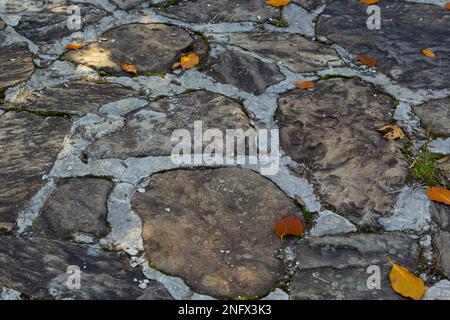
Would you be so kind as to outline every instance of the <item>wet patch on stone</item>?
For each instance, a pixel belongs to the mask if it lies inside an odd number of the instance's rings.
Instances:
[[[227,97],[206,91],[197,91],[170,98],[165,98],[152,102],[148,106],[126,115],[124,128],[115,132],[110,135],[100,138],[87,148],[83,153],[89,159],[121,158],[166,155],[170,155],[172,151],[171,135],[175,129],[187,129],[193,134],[194,121],[202,121],[203,132],[209,128],[218,128],[225,134],[225,129],[241,129],[246,130],[251,128],[249,119],[238,103]]]
[[[344,47],[352,54],[356,55],[361,54],[373,57],[378,60],[378,70],[400,83],[415,89],[426,87],[432,89],[450,88],[450,64],[448,60],[450,53],[450,39],[447,34],[450,15],[442,6],[421,4],[395,0],[377,4],[380,8],[382,13],[381,30],[368,30],[366,23],[368,18],[366,11],[368,6],[352,0],[338,1],[329,1],[317,24],[317,35],[326,37],[330,40]],[[432,59],[422,54],[422,50],[428,48],[436,52],[436,59]],[[411,37],[412,33],[417,36]]]
[[[298,261],[298,269],[290,283],[291,299],[324,300],[322,299],[339,300],[402,299],[392,289],[389,281],[390,263],[385,256],[389,256],[394,262],[407,267],[410,271],[414,272],[419,259],[419,247],[417,241],[402,233],[381,233],[379,234],[357,234],[346,236],[331,236],[319,238],[302,239],[296,246],[294,250]],[[381,289],[368,290],[367,281],[371,274],[367,274],[367,268],[372,265],[378,265],[381,270]]]
[[[0,47],[0,89],[8,87],[16,84],[29,78],[34,71],[34,66],[31,53],[29,52],[26,44],[20,43],[22,44],[16,44],[6,47]]]
[[[419,116],[421,120],[421,126],[426,130],[430,130],[431,133],[436,136],[446,137],[450,137],[450,98],[445,98],[447,99],[433,100],[419,106],[413,107],[413,112]]]
[[[401,154],[401,143],[387,140],[375,129],[392,122],[391,115],[393,103],[392,98],[375,90],[372,86],[356,79],[331,79],[326,81],[319,81],[312,91],[295,89],[280,96],[276,116],[280,129],[281,146],[290,157],[300,163],[305,163],[311,171],[310,175],[319,184],[318,190],[323,200],[352,222],[360,226],[375,225],[374,217],[389,211],[394,203],[395,195],[390,193],[403,187],[407,172],[407,165]]]
[[[113,75],[122,75],[126,74],[121,70],[121,64],[126,63],[135,65],[140,75],[147,72],[158,73],[170,72],[173,64],[178,61],[182,53],[188,51],[193,50],[196,46],[200,48],[198,53],[205,61],[205,52],[207,46],[198,42],[204,41],[199,37],[192,37],[188,32],[181,28],[162,24],[128,24],[108,31],[100,36],[99,41],[88,45],[82,49],[68,52],[65,56],[66,59],[74,62],[84,64],[97,70],[101,70]]]
[[[266,33],[236,33],[229,36],[231,42],[245,49],[270,58],[288,68],[292,71],[297,73],[310,72],[321,69],[324,69],[330,66],[338,66],[343,64],[334,49],[319,43],[307,39],[299,35],[287,33]]]
[[[38,91],[22,91],[20,95],[11,102],[17,105],[28,110],[44,110],[50,112],[60,112],[64,113],[82,115],[90,112],[95,113],[102,105],[130,97],[136,93],[120,85],[104,83],[100,83],[87,81],[76,81],[65,84],[62,84],[55,87],[48,88]]]
[[[65,179],[57,183],[56,187],[45,203],[38,217],[35,221],[31,230],[31,234],[42,237],[65,240],[71,240],[86,236],[89,238],[98,239],[106,236],[110,230],[107,220],[107,199],[113,187],[113,183],[107,179],[95,178],[74,178],[72,179]]]
[[[37,12],[33,10],[27,11],[22,16],[18,25],[14,29],[21,35],[35,43],[53,43],[77,31],[76,29],[69,29],[68,24],[70,18],[76,11],[71,10],[69,5],[64,5],[51,8],[45,8],[41,11]],[[91,5],[77,4],[81,14],[81,26],[84,26],[98,22],[102,17],[106,15],[105,11]]]
[[[183,1],[176,5],[168,7],[162,10],[162,14],[191,23],[209,23],[232,22],[251,21],[262,22],[271,18],[277,19],[281,17],[281,11],[266,4],[265,1],[255,0],[248,0],[244,1],[234,0],[229,0],[225,1],[219,0],[208,0],[207,5],[204,1],[198,0],[193,0],[189,1]]]
[[[68,120],[58,117],[43,117],[25,112],[8,112],[0,118],[0,168],[0,222],[14,223],[18,214],[27,204],[33,195],[39,190],[43,183],[42,176],[49,172],[62,146],[63,140],[70,128],[70,124]]]
[[[289,198],[276,187],[273,183],[254,172],[236,168],[222,168],[206,170],[176,170],[153,175],[145,193],[137,193],[133,200],[133,209],[140,215],[143,222],[143,232],[144,246],[147,257],[157,268],[174,275],[182,277],[195,292],[226,298],[241,296],[264,296],[275,286],[282,273],[280,261],[275,258],[276,250],[281,244],[273,230],[275,222],[285,214],[298,214],[298,209]]]
[[[137,281],[143,278],[139,269],[131,269],[129,260],[125,255],[117,253],[107,253],[102,251],[97,247],[73,244],[60,241],[36,238],[22,238],[0,237],[0,278],[12,288],[24,294],[29,298],[40,299],[92,299],[96,300],[105,299],[136,299],[143,296],[150,297],[154,299],[171,299],[170,295],[162,285],[155,281],[149,281],[145,290],[140,289]],[[67,283],[70,274],[66,272],[69,266],[78,267],[81,272],[81,288],[77,290],[68,290]]]
[[[209,69],[208,74],[219,82],[233,85],[242,90],[252,93],[256,95],[260,95],[264,92],[266,88],[279,82],[285,79],[285,76],[281,73],[276,65],[264,62],[256,58],[234,51],[226,51],[218,56],[213,62]]]

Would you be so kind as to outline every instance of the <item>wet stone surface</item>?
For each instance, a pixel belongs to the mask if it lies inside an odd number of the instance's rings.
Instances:
[[[278,219],[287,214],[297,214],[298,208],[275,185],[258,174],[250,171],[234,168],[207,170],[177,170],[153,175],[145,193],[137,193],[133,200],[133,207],[143,221],[143,231],[144,247],[149,259],[158,268],[170,274],[180,276],[197,292],[214,296],[230,298],[240,296],[264,296],[275,286],[282,273],[280,261],[275,258],[276,250],[282,244],[273,231],[273,225]]]
[[[109,135],[97,140],[83,152],[87,159],[119,158],[124,159],[131,157],[170,155],[172,151],[171,135],[175,129],[186,129],[190,131],[191,136],[193,136],[194,121],[202,121],[203,132],[209,128],[218,128],[225,134],[225,129],[240,129],[247,130],[251,127],[248,117],[238,103],[227,97],[206,91],[200,91],[183,94],[172,98],[165,98],[152,102],[148,106],[126,115],[124,127]]]
[[[437,250],[439,258],[438,263],[438,267],[442,268],[444,273],[448,278],[450,275],[450,250],[448,245],[450,240],[450,210],[448,206],[444,204],[438,203],[432,203],[431,208],[431,214],[433,222],[433,227],[435,234],[434,233],[433,243]]]
[[[359,226],[376,225],[375,216],[388,212],[394,203],[395,195],[389,194],[392,190],[397,190],[403,185],[407,171],[406,163],[402,159],[400,143],[388,141],[375,129],[391,122],[390,114],[393,102],[389,96],[379,93],[370,85],[355,79],[331,79],[318,82],[315,89],[308,91],[297,89],[281,95],[276,116],[280,129],[281,146],[289,156],[299,163],[305,163],[311,171],[311,176],[319,185],[318,190],[325,202],[336,208],[344,216]]]
[[[209,69],[208,74],[212,76],[215,80],[222,83],[234,85],[242,90],[258,95],[262,94],[266,88],[279,82],[285,79],[284,75],[279,71],[276,65],[264,62],[253,57],[234,51],[228,51],[219,55],[213,62]]]
[[[28,110],[44,110],[50,112],[59,112],[80,115],[91,112],[95,113],[103,105],[112,102],[124,99],[136,94],[136,92],[119,85],[104,83],[100,83],[85,81],[76,81],[56,86],[57,87],[46,88],[40,91],[25,91],[13,101],[13,103]]]
[[[106,236],[110,229],[107,220],[107,207],[106,203],[109,195],[113,187],[113,183],[109,180],[96,178],[76,178],[74,179],[65,179],[59,182],[52,193],[47,200],[39,216],[35,221],[32,229],[30,233],[36,236],[65,240],[70,240],[80,236],[86,235],[97,239]]]
[[[413,107],[413,112],[420,117],[422,127],[426,130],[430,130],[432,134],[439,136],[447,137],[450,136],[450,100],[448,97],[447,99],[433,100],[426,103],[422,105]]]
[[[24,112],[8,112],[0,117],[0,148],[2,156],[0,160],[0,222],[14,223],[18,214],[39,190],[43,184],[42,176],[48,173],[62,146],[63,140],[70,127],[69,121],[59,117],[44,117]]]
[[[129,24],[108,31],[101,36],[99,41],[88,45],[82,49],[68,52],[65,56],[66,59],[74,62],[83,64],[98,70],[104,71],[113,75],[126,75],[121,69],[121,64],[126,63],[135,65],[139,73],[152,72],[158,73],[171,71],[171,67],[180,57],[182,52],[191,48],[196,45],[194,39],[183,29],[178,27],[161,24]]]
[[[335,51],[331,48],[316,42],[307,39],[299,35],[286,33],[265,33],[242,33],[230,34],[230,41],[235,44],[245,49],[269,58],[273,59],[276,63],[280,63],[294,72],[300,73],[313,71],[326,68],[332,65],[334,66],[343,65]]]
[[[389,280],[390,264],[386,257],[387,254],[394,261],[408,268],[414,273],[419,255],[419,247],[416,240],[411,239],[408,235],[401,233],[381,233],[379,234],[357,234],[346,236],[330,236],[319,238],[302,239],[295,247],[295,253],[299,263],[297,271],[290,283],[291,299],[324,299],[339,300],[372,299],[398,299],[402,298],[392,291]],[[381,290],[369,290],[366,285],[369,275],[366,268],[372,265],[381,267]]]
[[[307,10],[312,11],[318,9],[321,5],[325,4],[325,0],[294,0],[291,2],[298,4]]]
[[[378,30],[368,30],[366,25],[367,19],[367,6],[357,1],[348,0],[342,1],[334,1],[330,0],[320,17],[317,26],[317,32],[319,36],[324,36],[346,48],[350,53],[356,55],[360,54],[368,55],[378,60],[378,70],[400,83],[415,89],[426,87],[434,89],[441,89],[450,87],[450,79],[448,75],[450,71],[450,65],[447,60],[450,55],[450,39],[447,35],[450,14],[440,6],[412,3],[397,0],[376,4],[380,7],[382,14],[382,28]],[[429,58],[422,54],[422,50],[428,48],[436,52],[436,59]]]
[[[265,4],[265,1],[253,0],[242,1],[236,0],[230,0],[226,1],[218,0],[209,0],[207,4],[200,0],[193,0],[189,1],[181,1],[178,5],[170,6],[162,11],[163,14],[172,17],[193,23],[210,23],[229,22],[252,21],[262,22],[270,18],[274,18],[276,19],[281,17],[280,10]]]
[[[0,47],[0,89],[15,85],[19,82],[26,80],[34,71],[34,66],[31,54],[28,50],[26,44],[15,44],[10,46],[4,47]]]
[[[140,289],[134,279],[142,280],[142,274],[138,269],[133,270],[130,266],[130,261],[124,254],[103,252],[98,248],[90,246],[73,244],[66,242],[35,238],[26,239],[7,237],[0,237],[0,278],[8,283],[10,287],[32,298],[61,299],[136,299],[144,295],[157,299],[170,299],[169,293],[156,281],[149,282],[146,290]],[[68,275],[67,270],[68,266],[78,267],[81,272],[81,288],[77,290],[71,290],[67,288]]]

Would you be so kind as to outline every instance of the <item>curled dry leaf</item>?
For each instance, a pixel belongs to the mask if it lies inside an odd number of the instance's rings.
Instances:
[[[277,221],[275,225],[275,231],[278,236],[282,239],[287,235],[293,235],[298,236],[304,233],[304,228],[303,224],[297,217],[293,216],[285,216]]]
[[[450,158],[450,154],[448,154],[444,156],[436,161],[439,165],[440,164],[447,162]]]
[[[389,139],[387,140],[404,139],[405,137],[405,135],[402,129],[396,125],[393,124],[389,124],[377,129],[377,131],[379,131],[385,133],[384,138]]]
[[[306,89],[311,89],[315,87],[315,83],[312,81],[298,81],[293,83],[297,88]]]
[[[181,57],[180,62],[182,68],[185,69],[193,68],[199,64],[200,60],[199,56],[194,53],[191,53],[186,56]]]
[[[121,69],[125,72],[130,73],[136,75],[138,74],[138,71],[136,66],[132,64],[123,63],[122,65],[121,63]]]
[[[376,59],[368,56],[366,55],[357,55],[356,57],[359,62],[370,67],[373,67],[377,66],[378,63]]]
[[[373,5],[379,3],[379,0],[360,0],[361,3],[369,5]]]
[[[422,53],[426,56],[431,58],[435,58],[436,56],[434,52],[430,49],[427,48],[427,49],[422,50]]]
[[[271,6],[276,7],[284,6],[290,3],[291,0],[266,0],[266,3]]]
[[[420,300],[423,296],[425,294],[426,288],[423,281],[419,278],[410,273],[405,267],[396,264],[388,257],[389,260],[392,265],[392,268],[390,274],[390,279],[391,285],[394,291],[405,297],[411,298],[415,300]]]
[[[70,43],[66,45],[66,49],[71,50],[76,50],[80,49],[84,47],[84,44],[80,43]]]
[[[428,187],[427,190],[427,195],[429,199],[434,201],[443,203],[449,205],[450,205],[450,190],[442,188],[436,187]]]

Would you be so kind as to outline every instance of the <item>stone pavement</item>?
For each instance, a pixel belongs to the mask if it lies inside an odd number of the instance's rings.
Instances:
[[[438,158],[450,153],[450,38],[448,34],[450,12],[444,8],[445,1],[380,1],[382,20],[380,31],[367,29],[367,5],[351,0],[294,0],[285,7],[274,8],[262,0],[151,0],[92,0],[46,1],[24,0],[0,9],[0,299],[402,299],[390,287],[387,256],[423,278],[429,288],[426,298],[450,298],[450,286],[443,280],[450,276],[450,206],[429,201],[425,193],[426,182],[411,173],[421,155],[429,153]],[[170,137],[175,128],[192,131],[197,120],[203,121],[203,129],[279,129],[281,154],[279,170],[275,175],[261,174],[257,165],[194,166],[178,165],[171,160],[172,142]],[[289,213],[303,219],[307,227],[305,236],[280,240],[272,230],[276,221]],[[409,137],[402,140],[387,140],[375,129],[396,122]],[[375,264],[381,268],[381,290],[367,289],[367,267]],[[181,56],[193,52],[200,56],[200,64],[192,69],[172,69]],[[81,270],[81,289],[72,289],[67,286],[69,265]],[[437,164],[437,184],[449,187],[449,161]],[[355,57],[362,54],[375,58],[379,65],[373,69],[358,63]],[[80,30],[67,28],[73,13],[81,13]],[[140,75],[134,76],[122,71],[121,63],[135,64]],[[292,85],[297,81],[315,81],[315,88],[306,91]],[[68,43],[84,43],[80,50],[66,50]],[[427,47],[436,53],[434,60],[420,52]]]

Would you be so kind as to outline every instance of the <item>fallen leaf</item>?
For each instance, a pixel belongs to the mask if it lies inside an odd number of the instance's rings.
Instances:
[[[85,46],[81,43],[70,43],[66,45],[66,49],[73,50],[75,50],[83,48]]]
[[[193,68],[199,64],[200,60],[199,56],[194,53],[190,53],[189,55],[181,57],[180,62],[182,68],[185,69]]]
[[[423,51],[422,49],[422,53],[426,56],[431,58],[435,58],[436,56],[434,52],[432,50],[428,49],[424,49]]]
[[[389,139],[387,140],[404,139],[405,137],[405,135],[402,129],[396,125],[392,124],[389,124],[375,130],[385,133],[384,138]]]
[[[364,4],[371,5],[379,3],[379,0],[360,0],[360,2]]]
[[[436,161],[439,165],[440,164],[447,162],[450,158],[450,154],[448,154],[444,156]]]
[[[282,239],[287,235],[294,235],[298,236],[304,233],[304,228],[303,224],[297,217],[293,216],[285,216],[277,221],[275,225],[275,231],[278,236]]]
[[[181,63],[179,62],[177,62],[175,63],[171,66],[172,71],[173,70],[174,70],[180,67],[181,67]]]
[[[123,63],[122,65],[121,63],[121,68],[124,72],[131,73],[135,75],[139,74],[136,66],[132,64]]]
[[[299,81],[292,83],[297,87],[303,89],[311,89],[315,87],[315,83],[312,81]]]
[[[376,59],[365,55],[357,55],[356,57],[359,62],[366,65],[370,67],[374,67],[377,66],[378,63]]]
[[[392,268],[389,276],[390,278],[391,285],[394,291],[405,297],[411,298],[415,300],[420,300],[425,293],[426,289],[423,280],[410,273],[406,268],[400,265],[393,263],[391,259],[388,257],[389,260],[392,265]]]
[[[291,0],[266,0],[266,3],[271,6],[276,7],[284,6],[290,3]]]
[[[427,194],[429,199],[434,201],[443,203],[449,205],[450,205],[450,190],[442,188],[436,187],[428,187],[427,190]]]
[[[450,10],[450,2],[448,2],[445,4],[445,8],[448,10]]]

